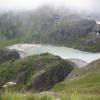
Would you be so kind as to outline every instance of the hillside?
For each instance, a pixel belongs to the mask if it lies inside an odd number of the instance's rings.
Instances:
[[[55,9],[55,8],[47,6],[43,6],[35,10],[18,12],[9,12],[0,14],[0,100],[100,100],[100,59],[97,60],[89,64],[85,61],[93,57],[97,57],[98,53],[96,56],[92,53],[86,53],[88,52],[83,53],[83,51],[94,52],[100,52],[100,25],[96,23],[95,19],[99,19],[98,15],[97,17],[89,15],[85,15],[85,13],[81,14],[77,13],[74,11],[64,8]],[[63,52],[63,55],[67,56],[72,55],[72,59],[63,59],[58,56],[55,56],[51,54],[47,53],[35,55],[35,51],[40,52],[38,47],[43,46],[40,44],[46,44],[62,46],[62,50],[55,46],[54,52],[60,53],[59,51]],[[69,47],[81,50],[83,50],[82,53],[72,50],[72,53],[67,52],[68,49],[64,50],[65,47]],[[28,56],[30,52],[34,52],[34,55]],[[53,51],[52,46],[48,46],[48,50],[49,48]],[[80,59],[75,59],[74,54]],[[16,50],[10,50],[13,49],[12,44]],[[80,55],[85,55],[80,58],[79,58]],[[17,43],[19,45],[13,45]],[[83,58],[86,60],[81,60]],[[37,46],[37,49],[34,47]],[[68,51],[71,51],[69,48]],[[21,46],[22,43],[22,48]]]
[[[1,90],[3,90],[2,94],[0,94],[0,99],[3,100],[15,100],[13,99],[20,100],[44,100],[58,100],[56,99],[63,100],[99,100],[100,98],[100,60],[95,61],[85,67],[81,68],[75,68],[76,66],[71,63],[72,62],[62,60],[62,59],[57,56],[54,56],[50,54],[46,53],[45,54],[37,55],[32,56],[21,59],[7,61],[2,64],[0,64],[0,86]],[[16,84],[15,85],[11,85],[7,87],[1,87],[4,86],[6,84],[8,84],[8,82],[16,82]],[[75,76],[73,77],[71,76],[68,80],[68,77],[72,72]],[[49,90],[46,92],[36,92],[37,90],[40,91]],[[5,91],[8,90],[9,88],[9,91]],[[78,71],[76,72],[75,70],[76,70]],[[77,75],[77,77],[76,77],[76,73]],[[74,70],[75,72],[73,73]],[[66,80],[65,78],[66,76]]]
[[[66,80],[56,85],[53,90],[59,92],[64,93],[68,92],[69,93],[75,92],[76,91],[80,93],[96,93],[94,94],[98,93],[99,95],[100,91],[100,60],[98,60],[88,65],[87,66],[77,70],[77,71],[72,72],[74,76],[73,78],[71,75],[69,81],[66,77]]]
[[[77,76],[79,76],[92,72],[96,71],[94,72],[99,72],[100,70],[100,60],[96,60],[98,61],[95,61],[85,66],[86,67],[78,68],[74,69],[68,76],[66,79],[69,78],[69,79],[74,78]]]
[[[97,36],[96,38],[96,25],[97,27],[96,21],[88,19],[86,19],[79,15],[74,12],[67,9],[55,9],[47,6],[43,6],[36,10],[32,11],[21,12],[15,13],[7,12],[9,13],[1,14],[0,17],[0,47],[4,45],[9,45],[9,44],[30,42],[46,44],[49,44],[62,45],[79,49],[87,51],[95,52],[99,52],[100,50],[100,45],[99,47],[100,40]]]
[[[13,89],[23,91],[28,90],[32,90],[41,91],[50,89],[57,83],[63,80],[73,69],[73,64],[71,62],[67,62],[56,56],[54,56],[50,54],[46,53],[47,54],[36,55],[20,59],[14,60],[10,60],[5,62],[1,64],[0,65],[0,88],[2,88],[10,85],[7,85],[13,83],[17,85],[11,86],[11,88],[15,88]]]

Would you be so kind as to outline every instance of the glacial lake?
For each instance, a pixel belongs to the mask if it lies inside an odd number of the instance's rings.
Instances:
[[[86,61],[88,63],[89,63],[95,60],[100,59],[100,53],[94,53],[86,52],[78,50],[71,48],[60,46],[47,45],[37,44],[15,44],[17,45],[13,45],[6,48],[13,49],[14,49],[18,50],[22,58],[23,57],[24,57],[32,55],[45,53],[47,52],[52,54],[55,55],[59,56],[64,59],[78,59]]]

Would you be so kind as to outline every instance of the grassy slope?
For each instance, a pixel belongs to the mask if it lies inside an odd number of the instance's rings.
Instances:
[[[72,76],[68,77],[71,79],[67,80],[63,81],[64,82],[58,83],[58,84],[54,86],[53,91],[54,91],[60,94],[62,98],[62,100],[100,100],[100,94],[99,96],[100,92],[100,60],[96,60],[98,61],[93,62],[84,68],[78,69],[77,69],[71,73],[72,75]],[[73,77],[73,73],[75,76]]]
[[[56,85],[54,88],[55,91],[60,92],[71,92],[69,93],[77,91],[80,92],[85,93],[89,92],[87,93],[94,92],[100,92],[100,73],[98,72],[91,72],[87,74],[76,78],[68,81],[65,81]]]
[[[29,93],[21,93],[7,92],[3,93],[5,94],[0,95],[0,100],[100,100],[100,95],[96,95],[92,94],[93,95],[89,94],[86,95],[82,94],[78,94],[77,92],[73,94],[71,94],[63,95],[59,97],[61,99],[57,99],[57,97],[45,94],[44,95]]]
[[[69,80],[66,80],[56,85],[53,89],[53,91],[57,92],[57,94],[58,92],[61,99],[62,100],[100,100],[100,73],[99,74],[100,70],[100,60],[98,60],[94,62],[85,67],[86,68],[78,69],[78,72],[79,72],[77,76],[78,77],[75,77]],[[43,95],[31,93],[17,93],[5,92],[0,95],[0,100],[56,100],[54,96],[46,94]],[[48,62],[48,59],[46,62],[51,64],[51,62]],[[47,55],[44,55],[44,57],[47,57]],[[28,61],[24,59],[26,63]],[[42,62],[45,61],[43,58]],[[77,72],[75,73],[74,71],[74,74],[78,73]],[[25,64],[24,62],[23,64]],[[31,60],[31,57],[30,58]]]
[[[26,94],[21,93],[7,92],[3,93],[5,94],[0,95],[0,100],[55,100],[53,96],[43,95],[36,94],[30,93],[24,93]]]
[[[91,92],[96,93],[100,93],[100,60],[98,60],[90,64],[84,68],[79,69],[73,73],[75,74],[74,75],[78,77],[76,77],[70,76],[71,79],[70,80],[66,80],[56,85],[53,89],[54,90],[58,92],[72,92],[79,91],[77,92],[88,93],[86,92],[91,93]]]
[[[32,79],[33,75],[37,74],[38,73],[43,70],[55,69],[57,65],[58,69],[60,65],[61,66],[62,64],[62,66],[66,64],[66,62],[62,60],[58,57],[51,55],[47,53],[47,54],[36,55],[24,58],[23,59],[13,60],[8,61],[0,65],[0,86],[1,86],[6,83],[10,81],[16,81],[17,83],[16,87],[18,88],[16,89],[24,88],[22,89],[26,88],[32,84]]]

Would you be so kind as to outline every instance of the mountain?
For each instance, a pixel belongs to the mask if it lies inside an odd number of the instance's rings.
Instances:
[[[0,15],[0,35],[2,44],[0,44],[1,45],[10,45],[16,43],[32,42],[37,43],[47,44],[62,45],[79,49],[87,51],[95,52],[99,52],[100,50],[100,45],[99,47],[100,39],[100,38],[96,36],[96,25],[97,27],[96,21],[89,19],[85,18],[79,14],[70,10],[62,8],[60,9],[56,9],[46,6],[44,6],[37,9],[38,10],[22,12],[14,13],[9,12]]]
[[[51,55],[53,54],[46,53],[38,55],[34,55],[22,58],[20,58],[19,52],[15,50],[1,49],[6,46],[17,43],[34,43],[49,44],[65,46],[75,48],[86,51],[96,52],[100,52],[100,25],[96,23],[95,19],[95,15],[94,17],[90,15],[89,14],[89,18],[86,14],[79,14],[70,10],[59,8],[61,9],[56,9],[49,7],[45,6],[33,11],[20,12],[14,13],[11,12],[5,13],[0,14],[0,96],[0,100],[36,100],[68,100],[99,100],[100,98],[100,60],[95,61],[87,65],[87,63],[81,60],[77,59],[70,59],[64,60],[57,56]],[[48,95],[44,92],[42,91],[48,91]]]

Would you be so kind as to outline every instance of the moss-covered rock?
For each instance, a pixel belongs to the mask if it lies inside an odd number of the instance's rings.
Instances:
[[[52,54],[45,53],[47,54],[36,55],[28,57],[21,59],[15,60],[11,60],[4,63],[0,64],[0,87],[1,87],[7,83],[10,82],[16,82],[16,84],[15,88],[19,90],[31,89],[44,90],[49,89],[58,82],[62,81],[68,74],[73,69],[73,65],[69,62],[67,62],[61,59],[60,57],[51,55]]]
[[[32,86],[34,89],[42,91],[42,90],[46,90],[50,89],[57,83],[63,81],[68,74],[73,70],[73,67],[71,63],[70,62],[66,62],[62,61],[63,62],[59,62],[57,65],[53,65],[52,68],[48,68],[50,69],[46,68],[48,69],[41,71],[43,72],[39,72],[41,73],[37,75],[33,78]]]

